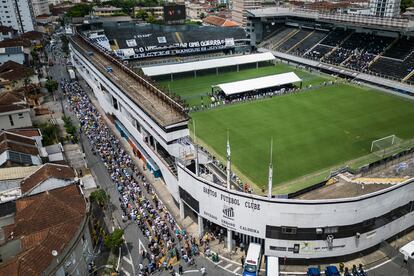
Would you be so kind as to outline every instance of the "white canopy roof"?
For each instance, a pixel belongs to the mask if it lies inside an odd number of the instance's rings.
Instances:
[[[219,84],[215,85],[215,87],[219,87],[226,95],[230,95],[262,89],[284,85],[302,81],[294,72],[288,72],[290,73],[285,73],[274,75],[256,78],[234,82]]]
[[[414,241],[412,241],[401,247],[399,251],[404,255],[406,259],[410,258],[414,258]]]
[[[208,69],[216,68],[246,64],[258,62],[270,61],[275,59],[272,53],[268,52],[264,53],[260,53],[247,55],[236,56],[221,58],[200,61],[175,64],[165,65],[161,65],[141,68],[146,76],[155,76],[186,72]]]

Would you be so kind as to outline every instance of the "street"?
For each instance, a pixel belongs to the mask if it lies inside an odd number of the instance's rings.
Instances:
[[[130,221],[123,223],[119,206],[119,194],[106,168],[98,155],[93,154],[87,138],[83,133],[80,141],[84,150],[86,162],[99,186],[106,191],[109,196],[111,201],[109,209],[112,216],[114,225],[124,229],[124,238],[125,242],[121,249],[121,255],[119,259],[119,271],[120,275],[139,275],[139,264],[143,262],[140,254],[141,250],[147,251],[148,240],[140,230],[137,224]],[[175,271],[178,271],[178,266],[180,262],[184,269],[184,273],[190,275],[201,275],[200,268],[205,266],[207,275],[234,275],[234,273],[222,270],[209,260],[203,257],[196,257],[195,261],[195,265],[189,266],[181,260],[174,265]],[[49,52],[49,55],[53,56],[56,61],[54,66],[49,68],[49,75],[58,82],[62,79],[69,79],[65,60],[61,52]],[[71,117],[74,123],[79,127],[79,123],[75,115],[67,109],[67,103],[59,86],[59,91],[55,94],[55,98],[61,100],[66,109],[64,114]],[[156,275],[171,275],[167,270],[160,272],[156,272]],[[88,93],[90,97],[94,95],[84,84],[83,87]],[[113,133],[118,139],[122,139],[118,133]],[[59,50],[59,43],[57,47]]]

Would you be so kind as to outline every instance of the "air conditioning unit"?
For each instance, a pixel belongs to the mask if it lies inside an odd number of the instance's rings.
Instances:
[[[318,235],[323,234],[323,229],[321,228],[316,228],[316,234],[320,234]]]

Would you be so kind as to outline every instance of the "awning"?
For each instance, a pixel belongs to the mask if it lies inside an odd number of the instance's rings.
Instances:
[[[218,87],[227,95],[237,94],[242,93],[268,88],[280,86],[293,83],[299,82],[303,81],[293,72],[288,72],[290,73],[286,73],[256,78],[241,81],[219,84],[213,86]]]
[[[235,56],[213,59],[206,60],[194,62],[181,63],[177,64],[163,65],[147,67],[142,68],[144,74],[148,76],[156,76],[195,71],[209,69],[239,65],[260,62],[270,61],[275,59],[274,55],[269,52],[261,53],[246,55]]]

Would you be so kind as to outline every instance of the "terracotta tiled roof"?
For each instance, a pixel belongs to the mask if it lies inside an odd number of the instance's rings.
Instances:
[[[15,223],[13,229],[13,239],[21,239],[22,250],[17,256],[0,266],[0,275],[41,275],[49,266],[53,260],[52,250],[56,250],[60,254],[65,250],[70,242],[75,236],[86,213],[86,206],[85,201],[77,185],[70,185],[68,186],[17,200],[16,207]]]
[[[203,22],[210,25],[226,27],[237,27],[241,26],[239,24],[235,22],[221,17],[215,16],[207,16],[207,17],[203,19]]]
[[[27,39],[32,40],[30,41],[37,40],[41,40],[44,36],[45,35],[41,32],[35,31],[28,31],[30,32],[23,33],[20,37],[20,38]]]
[[[1,133],[0,131],[0,153],[1,153],[7,150],[10,150],[22,153],[33,155],[37,155],[39,154],[38,149],[36,145],[36,141],[34,139],[20,135],[12,133],[6,131],[2,131]]]
[[[18,134],[29,137],[33,137],[42,136],[40,130],[36,128],[20,128],[16,129],[11,129],[7,131],[10,132]]]
[[[26,48],[30,47],[31,45],[31,43],[29,39],[25,39],[25,38],[18,37],[18,38],[11,39],[0,41],[0,48],[7,47],[22,46]]]
[[[0,78],[4,80],[11,81],[23,79],[30,76],[34,75],[34,70],[31,68],[15,62],[10,60],[0,66]]]
[[[20,94],[14,92],[14,91],[10,91],[8,92],[4,92],[0,94],[0,113],[12,111],[16,110],[20,110],[29,108],[28,104]]]
[[[23,194],[31,190],[38,185],[46,180],[50,178],[65,179],[75,179],[75,174],[72,168],[68,166],[56,164],[47,163],[42,166],[37,170],[33,173],[22,180],[21,185],[21,190]]]

